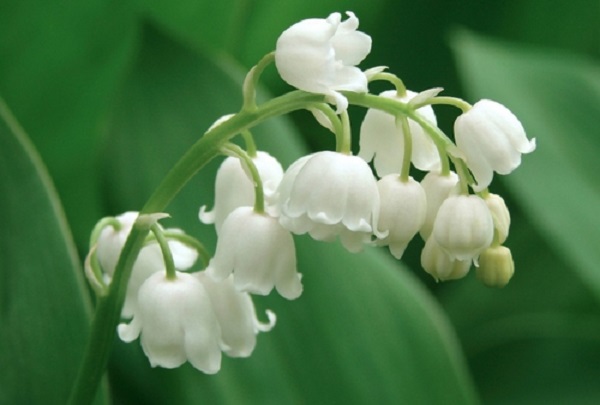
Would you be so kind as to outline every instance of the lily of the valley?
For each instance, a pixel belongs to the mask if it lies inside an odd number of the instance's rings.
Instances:
[[[459,279],[467,275],[471,266],[471,260],[459,260],[455,258],[451,258],[449,254],[443,249],[439,245],[434,237],[429,237],[426,242],[421,254],[421,264],[424,270],[432,276],[433,276],[436,281],[443,281]]]
[[[130,342],[140,337],[142,347],[152,366],[158,366],[166,368],[175,368],[188,361],[196,368],[208,374],[213,374],[219,371],[221,363],[221,350],[227,348],[221,337],[221,329],[210,298],[202,283],[193,275],[177,272],[175,279],[168,279],[165,272],[157,272],[148,278],[139,289],[138,298],[138,308],[129,324],[121,323],[118,328],[119,337],[126,342]]]
[[[401,258],[408,244],[424,224],[427,204],[425,192],[419,183],[411,177],[406,181],[402,181],[398,174],[389,174],[378,181],[378,187],[381,203],[379,217],[379,229],[388,232],[387,236],[377,241],[377,245],[388,245],[393,256],[397,259]]]
[[[256,213],[252,207],[238,207],[224,221],[218,241],[215,254],[206,270],[207,274],[217,281],[223,280],[233,273],[233,282],[236,288],[240,291],[263,295],[268,295],[275,287],[279,294],[290,300],[298,298],[302,292],[301,275],[297,273],[295,249],[293,238],[289,231],[283,228],[276,218],[264,213]]]
[[[219,167],[215,182],[215,203],[212,211],[206,211],[206,206],[200,207],[199,218],[205,224],[214,224],[218,236],[223,223],[232,211],[241,206],[250,206],[254,204],[255,196],[254,185],[251,176],[237,157],[227,157]],[[283,176],[283,170],[281,165],[276,159],[266,152],[259,151],[252,159],[262,181],[266,203],[269,210],[274,203],[274,194]]]
[[[102,230],[96,243],[96,254],[106,281],[109,285],[115,270],[118,260],[127,238],[138,216],[138,212],[127,212],[115,218],[121,226],[118,230],[109,225]],[[122,316],[128,318],[133,315],[137,306],[137,294],[140,287],[148,277],[157,272],[165,270],[162,253],[158,244],[155,240],[142,248],[133,266],[131,275],[128,283],[125,301],[122,310]],[[184,244],[171,239],[168,243],[174,260],[175,267],[180,270],[187,270],[195,263],[198,257],[197,251]],[[182,232],[175,229],[166,229],[170,232]]]
[[[275,325],[277,316],[272,312],[267,310],[268,323],[261,323],[257,317],[255,307],[250,294],[236,290],[232,275],[221,281],[215,281],[203,271],[193,275],[202,283],[211,300],[212,306],[220,326],[222,342],[227,346],[222,350],[230,357],[249,357],[256,346],[256,335],[260,332],[269,332]]]
[[[447,174],[442,175],[439,171],[430,171],[421,181],[421,185],[425,191],[427,203],[427,207],[425,223],[420,230],[420,234],[423,240],[427,240],[430,236],[437,213],[443,201],[447,198],[454,192],[459,181],[459,178],[457,174],[451,171]]]
[[[380,199],[376,181],[367,163],[359,157],[331,151],[321,151],[299,159],[288,168],[280,184],[279,192],[280,214],[280,222],[287,229],[296,234],[308,233],[317,240],[330,241],[339,236],[343,245],[351,252],[359,252],[364,244],[370,242],[373,234],[384,237],[386,233],[380,233],[377,229]]]
[[[360,129],[360,147],[359,156],[368,161],[373,160],[375,169],[380,177],[394,173],[400,173],[402,166],[402,158],[404,151],[404,140],[403,129],[397,125],[395,117],[385,112],[375,109],[368,109]],[[409,127],[412,139],[412,155],[411,160],[416,168],[425,171],[439,169],[440,163],[439,153],[433,141],[426,133],[419,124],[409,118]],[[394,99],[404,102],[408,102],[418,94],[408,90],[403,97],[398,97],[395,90],[382,92],[380,96]],[[417,112],[434,125],[438,122],[431,105],[420,107]]]
[[[475,195],[456,195],[446,198],[439,208],[433,227],[431,237],[434,237],[437,243],[449,256],[451,260],[476,261],[481,252],[491,245],[493,239],[494,227],[492,216],[489,209],[483,199]]]
[[[457,118],[454,124],[456,143],[464,155],[468,166],[475,178],[477,184],[473,187],[475,191],[480,191],[488,187],[492,180],[494,172],[505,175],[510,173],[520,165],[522,154],[529,153],[535,150],[536,146],[535,139],[528,140],[523,127],[521,123],[511,111],[498,102],[484,99],[474,104],[472,108]]]
[[[360,20],[351,12],[347,12],[348,20],[341,22],[341,14],[336,12],[325,19],[309,19],[303,20],[286,29],[277,40],[275,55],[275,61],[278,72],[284,81],[301,90],[314,93],[323,94],[329,97],[329,101],[336,104],[338,113],[347,110],[348,100],[339,92],[344,90],[358,92],[367,92],[367,78],[364,72],[355,66],[368,55],[371,49],[371,38],[366,34],[357,30]]]

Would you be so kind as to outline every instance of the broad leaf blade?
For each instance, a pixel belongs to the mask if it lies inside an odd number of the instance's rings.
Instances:
[[[0,98],[0,210],[0,309],[0,362],[3,370],[0,374],[0,403],[36,403],[61,404],[66,402],[77,371],[89,330],[90,308],[73,244],[58,198],[44,167],[29,141]]]
[[[320,403],[373,401],[383,403],[476,403],[474,391],[452,332],[446,320],[428,294],[401,265],[372,250],[353,256],[336,244],[320,244],[300,236],[297,240],[299,268],[304,275],[305,292],[298,301],[288,302],[275,294],[265,299],[256,299],[262,316],[264,308],[272,308],[279,317],[275,330],[260,336],[256,352],[248,359],[226,359],[218,376],[206,376],[188,366],[176,371],[148,369],[146,358],[139,359],[139,342],[117,348],[119,355],[113,362],[115,388],[124,396],[134,387],[157,404],[171,397],[182,403]],[[138,208],[174,162],[217,117],[239,109],[241,76],[235,67],[223,61],[216,64],[181,47],[153,31],[148,31],[141,57],[124,90],[111,127],[111,160],[107,162],[107,183],[113,188],[112,205],[120,210]],[[212,249],[215,244],[214,230],[197,222],[198,207],[203,204],[212,205],[215,172],[219,162],[212,162],[178,197],[168,210],[174,222],[197,236]],[[301,141],[286,121],[276,120],[260,126],[255,132],[259,147],[279,156],[285,165],[306,152]],[[322,136],[332,136],[325,129]]]
[[[115,0],[93,0],[69,2],[44,2],[26,0],[2,2],[0,16],[0,92],[28,132],[50,173],[61,198],[79,248],[87,245],[88,232],[101,212],[97,171],[96,153],[107,110],[133,53],[138,25],[131,8],[126,2]]]

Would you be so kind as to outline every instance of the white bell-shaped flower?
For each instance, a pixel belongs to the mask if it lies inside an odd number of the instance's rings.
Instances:
[[[509,174],[521,164],[521,154],[533,152],[536,147],[535,139],[528,140],[521,122],[517,118],[511,111],[501,104],[494,101],[483,99],[474,104],[472,108],[457,118],[454,125],[456,144],[465,157],[468,166],[475,178],[477,184],[473,187],[475,191],[480,191],[488,187],[492,180],[494,171],[500,174]]]
[[[233,273],[234,284],[238,290],[267,296],[275,286],[280,295],[290,300],[298,298],[302,292],[301,275],[297,273],[295,249],[292,234],[280,225],[277,219],[267,214],[255,212],[252,207],[238,207],[224,221],[218,240],[215,254],[206,270],[207,274],[217,281],[223,280]]]
[[[388,231],[388,235],[384,238],[377,241],[377,245],[388,245],[393,256],[397,259],[401,258],[409,242],[416,234],[424,223],[427,206],[427,202],[425,192],[419,183],[411,177],[405,182],[401,181],[399,175],[393,174],[384,177],[378,181],[378,188],[381,202],[378,228],[383,231]]]
[[[400,172],[402,167],[402,159],[404,151],[404,138],[402,128],[396,125],[395,117],[385,112],[375,109],[368,109],[360,129],[360,149],[358,155],[368,162],[373,160],[376,172],[381,177],[386,175]],[[412,137],[412,154],[411,161],[417,169],[425,171],[439,170],[440,164],[439,152],[433,141],[422,128],[419,124],[409,119],[409,126]],[[407,90],[405,97],[398,97],[395,90],[382,92],[379,96],[395,99],[404,102],[408,102],[418,94]],[[420,108],[416,111],[433,124],[437,124],[436,117],[431,106],[427,105]]]
[[[425,222],[421,228],[420,233],[423,240],[427,240],[433,228],[433,224],[440,206],[445,199],[453,192],[454,192],[459,181],[459,178],[457,174],[453,172],[449,172],[448,175],[441,175],[439,171],[430,171],[421,181],[421,185],[425,191],[427,202],[427,209]]]
[[[439,246],[434,237],[429,237],[426,242],[421,255],[421,264],[424,270],[432,276],[438,281],[443,281],[459,279],[464,277],[469,272],[471,265],[471,260],[463,260],[453,259]]]
[[[366,34],[357,30],[359,21],[353,13],[347,11],[348,19],[342,23],[340,13],[332,13],[327,19],[309,19],[303,20],[293,25],[282,33],[277,41],[275,55],[275,63],[278,71],[283,80],[296,88],[309,92],[323,94],[329,96],[331,102],[337,105],[338,113],[346,110],[349,101],[339,91],[367,92],[367,78],[363,71],[356,67],[368,54],[371,49],[371,38]]]
[[[105,282],[109,284],[115,270],[121,252],[134,223],[138,216],[138,212],[127,212],[115,218],[120,222],[120,229],[117,230],[111,226],[105,227],[101,232],[96,243],[96,254],[105,278]],[[165,270],[162,252],[157,242],[152,242],[142,248],[133,266],[127,288],[126,296],[121,315],[126,318],[133,316],[137,302],[137,296],[139,288],[148,277],[156,272]],[[172,254],[175,266],[179,270],[186,270],[194,264],[198,257],[198,251],[180,242],[169,239],[168,244]],[[172,228],[165,231],[172,232],[183,232]]]
[[[126,342],[131,342],[141,335],[141,345],[152,366],[158,366],[166,368],[175,368],[188,361],[196,368],[208,374],[213,374],[219,371],[221,363],[221,349],[226,348],[221,338],[221,329],[213,308],[209,295],[200,281],[192,275],[177,272],[175,279],[168,279],[165,272],[157,272],[148,278],[139,289],[137,310],[129,324],[122,323],[118,327],[119,337]]]
[[[492,215],[496,235],[498,240],[494,243],[503,244],[508,237],[511,219],[509,210],[508,209],[503,198],[497,194],[489,193],[484,199]]]
[[[364,243],[369,243],[373,234],[382,238],[386,235],[377,230],[380,199],[376,181],[367,163],[359,157],[328,151],[323,151],[298,159],[286,172],[279,187],[280,222],[287,229],[297,234],[308,233],[317,240],[330,241],[339,236],[342,243],[349,251],[354,252],[361,250]]]
[[[212,305],[220,325],[222,341],[227,346],[223,352],[232,357],[249,357],[256,346],[256,335],[260,332],[269,332],[275,325],[276,317],[273,312],[267,310],[268,323],[262,323],[258,320],[252,298],[248,293],[239,291],[235,288],[232,275],[221,281],[215,281],[204,272],[193,273],[204,286],[211,300]]]
[[[433,227],[432,236],[436,241],[448,254],[451,260],[472,260],[476,262],[479,254],[492,243],[494,229],[493,220],[489,209],[483,199],[475,195],[455,195],[445,199],[438,211]]]
[[[226,217],[235,209],[242,206],[253,206],[255,198],[254,184],[250,174],[237,157],[227,157],[220,166],[216,176],[215,185],[215,204],[212,211],[206,211],[206,206],[200,207],[199,218],[205,224],[215,224],[216,233],[219,235],[223,223]],[[265,199],[266,209],[270,210],[275,202],[275,193],[283,175],[283,169],[280,163],[268,153],[259,151],[256,157],[252,158],[263,184]]]

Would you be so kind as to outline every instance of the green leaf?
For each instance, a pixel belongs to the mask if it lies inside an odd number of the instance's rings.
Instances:
[[[384,0],[371,1],[367,3],[359,0],[348,0],[341,9],[337,0],[328,0],[316,2],[308,2],[300,0],[288,0],[281,2],[262,0],[255,1],[235,0],[215,2],[187,0],[175,2],[160,0],[137,0],[138,8],[175,36],[193,46],[206,51],[227,52],[248,67],[254,65],[265,54],[274,50],[276,41],[281,32],[298,21],[308,18],[326,18],[330,13],[337,12],[354,11],[364,25],[374,25],[374,21],[386,5]]]
[[[453,37],[453,46],[467,91],[474,97],[495,99],[507,105],[522,121],[530,137],[536,137],[538,148],[534,153],[523,157],[523,164],[518,170],[502,179],[513,215],[512,228],[507,244],[512,249],[516,268],[514,278],[505,289],[494,291],[484,288],[472,278],[460,284],[444,286],[439,295],[456,327],[482,397],[485,403],[597,403],[600,393],[595,382],[599,377],[596,354],[600,351],[599,281],[594,262],[599,258],[597,248],[600,237],[597,211],[600,195],[594,172],[600,168],[594,154],[600,146],[594,121],[598,114],[599,89],[598,70],[593,64],[577,57],[501,43],[462,32]]]
[[[316,243],[307,237],[297,237],[299,270],[303,273],[304,293],[297,301],[289,302],[276,295],[256,298],[260,316],[264,318],[264,308],[271,308],[278,314],[278,324],[272,332],[260,335],[255,353],[248,359],[225,359],[220,374],[209,377],[187,366],[177,370],[149,369],[147,360],[140,355],[139,343],[118,345],[112,363],[113,388],[121,400],[133,403],[138,396],[149,403],[344,403],[475,403],[477,399],[452,330],[432,298],[399,263],[373,250],[356,255],[349,254],[337,244]],[[111,186],[111,205],[117,210],[138,209],[169,168],[215,119],[241,107],[241,74],[235,66],[224,60],[210,61],[181,47],[152,30],[147,30],[140,58],[122,93],[111,128],[110,160],[106,160],[106,183]],[[212,205],[215,172],[220,162],[214,161],[185,188],[168,210],[173,219],[165,224],[183,226],[214,250],[216,240],[213,228],[201,225],[196,217],[200,204]],[[285,165],[307,152],[287,121],[279,119],[264,124],[254,130],[259,148],[277,155]],[[323,136],[333,136],[322,128]]]
[[[475,97],[492,98],[507,105],[521,120],[529,136],[537,138],[538,148],[533,154],[524,156],[522,166],[505,180],[514,196],[556,252],[560,254],[600,298],[600,273],[596,270],[600,259],[600,217],[597,210],[600,205],[600,188],[597,178],[600,168],[597,152],[600,148],[597,125],[597,118],[600,113],[600,69],[598,65],[577,56],[550,51],[532,49],[497,42],[462,32],[454,36],[453,45],[463,79],[468,91]]]
[[[77,255],[58,198],[45,169],[32,145],[0,98],[0,210],[0,312],[0,362],[2,369],[0,376],[0,403],[31,403],[62,404],[66,402],[79,365],[89,329],[90,308]]]
[[[28,133],[52,175],[77,241],[80,247],[87,243],[88,233],[101,211],[97,178],[96,152],[107,111],[133,52],[136,38],[137,22],[127,2],[96,0],[57,2],[42,2],[34,0],[2,2],[0,17],[0,91],[21,123],[28,129]]]

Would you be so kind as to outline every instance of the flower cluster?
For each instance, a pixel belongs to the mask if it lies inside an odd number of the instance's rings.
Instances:
[[[206,271],[184,272],[192,267],[198,258],[198,252],[192,244],[191,238],[178,229],[167,229],[157,226],[156,230],[167,239],[166,249],[177,271],[168,272],[165,264],[163,247],[159,246],[159,237],[149,238],[142,248],[132,269],[121,314],[122,318],[131,320],[118,325],[119,338],[128,343],[140,337],[142,347],[152,366],[171,368],[178,367],[187,360],[196,368],[208,374],[219,372],[221,361],[221,352],[233,357],[249,357],[256,344],[256,336],[259,331],[268,331],[275,325],[275,316],[271,311],[267,311],[269,322],[264,324],[258,321],[254,305],[249,294],[236,290],[230,277],[217,282],[206,275]],[[92,248],[86,260],[86,273],[93,285],[110,284],[126,240],[138,216],[138,212],[128,212],[114,218],[107,218],[100,223],[99,234],[94,236]]]
[[[346,248],[353,252],[361,250],[363,244],[388,245],[393,256],[399,259],[412,238],[419,232],[425,243],[422,256],[422,267],[437,280],[457,279],[466,275],[473,262],[477,267],[478,277],[487,285],[504,286],[515,271],[510,250],[502,245],[508,233],[510,217],[503,199],[487,191],[494,172],[507,175],[520,165],[521,155],[535,150],[535,140],[528,140],[520,122],[505,106],[490,100],[482,100],[471,106],[459,99],[438,96],[442,89],[436,88],[417,93],[406,89],[399,79],[377,67],[360,73],[355,65],[365,58],[366,40],[346,41],[337,36],[362,38],[364,34],[356,31],[358,20],[351,12],[348,20],[340,25],[340,15],[335,13],[324,20],[303,20],[281,34],[275,55],[277,69],[284,80],[301,90],[325,95],[326,101],[337,105],[337,113],[343,115],[349,92],[336,93],[343,90],[366,93],[364,81],[389,80],[396,88],[380,94],[377,106],[368,109],[360,129],[358,158],[353,156],[348,148],[332,152],[319,152],[300,159],[287,169],[280,187],[280,224],[297,234],[308,233],[317,240],[331,240],[338,235]],[[455,145],[438,127],[432,104],[448,104],[461,108],[463,112],[455,122]],[[411,162],[417,170],[427,172],[420,183],[408,175]],[[308,69],[306,63],[321,67],[318,72]],[[365,163],[372,162],[379,181]],[[454,162],[457,172],[450,170],[449,161]],[[331,79],[333,71],[340,79]],[[324,117],[316,115],[322,124]],[[334,128],[325,121],[325,127]]]
[[[484,99],[472,106],[457,98],[440,96],[441,87],[417,93],[406,89],[403,82],[380,66],[363,71],[356,66],[371,52],[371,37],[357,30],[359,19],[350,11],[345,22],[337,12],[324,19],[303,20],[284,31],[278,39],[274,54],[267,55],[249,74],[244,84],[244,105],[239,113],[221,117],[207,132],[213,134],[231,129],[232,135],[243,134],[247,150],[225,140],[219,146],[225,158],[216,174],[214,207],[210,211],[203,205],[198,215],[201,222],[214,225],[218,237],[215,255],[202,254],[206,267],[204,271],[189,272],[198,258],[199,243],[178,229],[164,229],[156,223],[162,214],[149,215],[151,234],[137,256],[127,284],[118,335],[127,343],[140,337],[141,344],[152,365],[173,368],[187,361],[207,374],[219,371],[222,352],[233,357],[247,357],[253,352],[258,332],[272,329],[276,316],[268,310],[268,323],[259,323],[250,294],[266,295],[275,290],[288,301],[298,298],[304,289],[297,268],[293,234],[308,234],[318,241],[339,241],[350,252],[360,252],[365,245],[386,247],[399,260],[417,233],[425,242],[421,255],[422,267],[438,281],[463,278],[475,264],[477,277],[488,286],[505,286],[515,270],[510,250],[503,245],[509,233],[510,215],[503,198],[488,191],[494,172],[507,175],[521,164],[521,155],[535,150],[535,140],[528,140],[520,122],[504,105]],[[259,116],[254,87],[264,66],[273,60],[282,79],[300,91],[279,99],[282,104],[296,96],[310,96],[301,108],[311,111],[320,124],[334,132],[337,150],[316,152],[299,158],[284,171],[275,157],[257,149],[248,128],[251,118]],[[86,262],[86,273],[93,287],[102,295],[113,280],[126,240],[139,216],[135,211],[101,222],[92,236],[92,248]],[[463,110],[454,123],[454,141],[438,127],[432,106],[446,104]],[[360,127],[357,156],[351,152],[352,134],[347,109],[349,103],[369,108]],[[378,95],[369,94],[368,84],[373,80],[387,81],[395,87]]]

